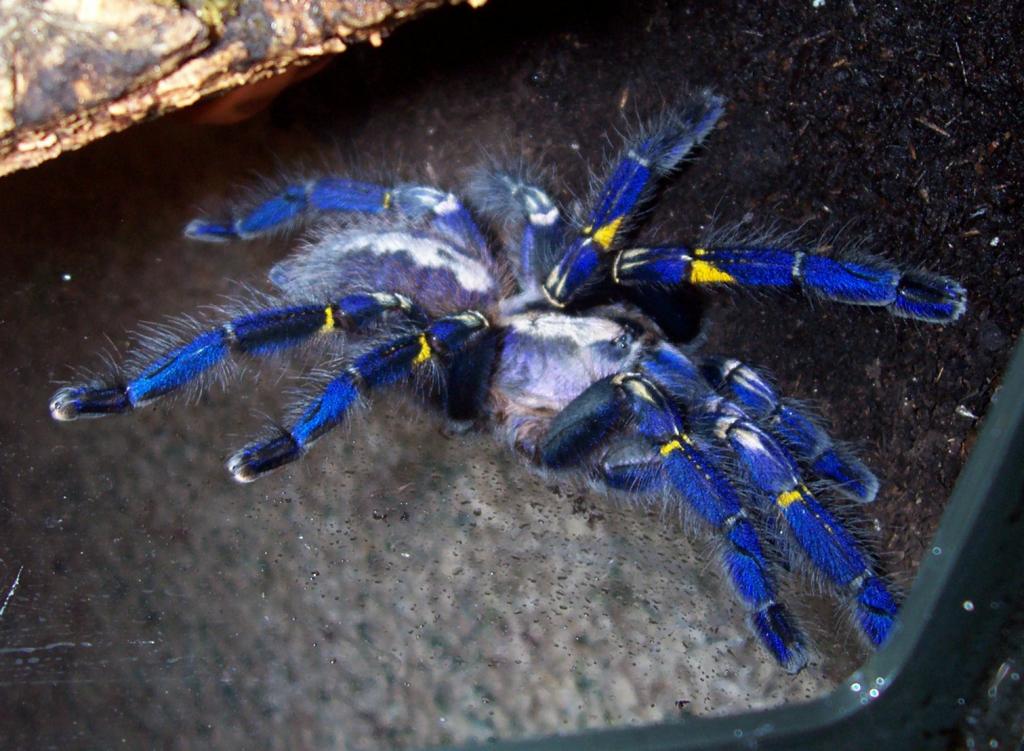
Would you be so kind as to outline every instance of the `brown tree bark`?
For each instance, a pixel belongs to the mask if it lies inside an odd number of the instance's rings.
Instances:
[[[343,51],[353,42],[368,41],[376,45],[400,22],[432,8],[464,0],[125,0],[0,0],[0,175],[32,166],[137,123],[193,104],[206,96],[254,84],[286,72],[295,77],[297,69]],[[269,97],[289,79],[265,83],[256,96]],[[235,115],[223,112],[209,119],[229,120]],[[476,8],[486,0],[466,0]]]

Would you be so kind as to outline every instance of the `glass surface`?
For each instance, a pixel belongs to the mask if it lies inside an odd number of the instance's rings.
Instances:
[[[552,186],[567,203],[585,194],[588,165],[598,165],[623,110],[651,108],[681,73],[665,73],[693,43],[703,45],[683,74],[741,97],[700,162],[684,169],[644,237],[686,238],[718,213],[736,219],[779,203],[795,223],[826,201],[848,217],[864,209],[812,181],[834,168],[827,155],[806,154],[798,167],[778,139],[797,130],[764,115],[783,105],[708,65],[713,50],[739,45],[717,19],[653,5],[645,22],[631,9],[539,20],[536,3],[521,22],[512,10],[446,13],[397,35],[382,50],[353,53],[246,124],[203,130],[179,118],[146,125],[0,183],[7,293],[0,301],[4,358],[0,384],[8,402],[0,417],[0,699],[14,745],[333,747],[376,749],[525,736],[739,711],[820,696],[864,656],[840,609],[797,574],[784,591],[818,648],[811,665],[796,678],[781,671],[751,637],[708,542],[649,509],[621,507],[573,483],[537,477],[486,434],[448,435],[436,420],[384,396],[373,413],[319,443],[302,464],[247,487],[231,482],[222,461],[280,411],[310,357],[256,367],[194,403],[172,400],[120,418],[57,425],[45,411],[52,391],[79,366],[103,368],[98,351],[129,351],[137,321],[160,321],[258,285],[289,242],[216,246],[184,242],[180,230],[201,209],[218,216],[256,173],[385,175],[455,186],[484,154],[514,154],[560,167]],[[783,392],[812,400],[884,478],[879,503],[853,514],[884,569],[908,583],[931,534],[1010,345],[1020,313],[1006,314],[1012,290],[983,295],[987,319],[941,330],[791,297],[724,295],[711,305],[708,350],[736,356],[774,371]],[[955,275],[964,269],[938,252],[925,264]]]

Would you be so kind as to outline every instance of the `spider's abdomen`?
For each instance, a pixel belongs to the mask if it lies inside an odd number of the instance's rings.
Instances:
[[[488,261],[459,247],[448,239],[432,233],[401,228],[393,231],[366,229],[338,229],[326,232],[315,242],[279,263],[270,271],[270,279],[288,295],[301,297],[331,298],[357,290],[386,290],[413,298],[428,315],[437,316],[458,310],[487,308],[497,299],[500,290]]]

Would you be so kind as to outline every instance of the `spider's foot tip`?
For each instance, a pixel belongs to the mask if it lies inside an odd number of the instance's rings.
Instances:
[[[291,435],[284,435],[267,442],[242,449],[230,457],[226,464],[228,470],[236,481],[242,483],[249,483],[298,458],[302,450]]]
[[[780,658],[780,663],[784,671],[791,675],[795,675],[802,671],[808,664],[808,656],[803,646],[798,644],[792,645],[785,656]]]
[[[63,422],[76,420],[81,415],[77,405],[77,397],[81,389],[70,387],[65,387],[60,389],[54,394],[49,403],[49,410],[52,418]]]
[[[723,113],[726,102],[726,98],[709,88],[705,88],[699,93],[707,109],[714,114],[716,118]]]
[[[686,133],[692,137],[695,143],[701,142],[710,132],[725,111],[726,99],[712,90],[705,88],[692,94],[678,115],[686,126]]]
[[[226,467],[231,474],[234,480],[240,483],[251,483],[271,470],[262,470],[255,466],[252,457],[253,449],[242,449],[230,457],[226,463]]]
[[[880,487],[879,480],[864,463],[848,452],[833,447],[820,455],[811,468],[829,480],[833,489],[845,497],[862,504],[872,503],[876,498]]]
[[[90,418],[126,412],[133,408],[126,390],[119,387],[105,388],[69,387],[60,388],[50,400],[49,409],[52,418],[58,421],[66,422],[82,418]]]
[[[855,500],[861,503],[871,503],[875,501],[880,488],[880,483],[877,477],[869,471],[860,479],[861,486],[855,496]]]
[[[880,649],[888,640],[896,624],[895,617],[887,614],[883,615],[876,614],[868,617],[861,616],[860,621],[864,633],[864,637],[873,649]]]
[[[880,648],[888,639],[897,623],[898,615],[898,605],[883,581],[878,576],[870,575],[859,584],[854,600],[856,619],[867,641],[875,648]]]
[[[244,464],[235,462],[236,457],[232,457],[227,466],[230,473],[235,481],[241,484],[247,484],[253,482],[261,476],[259,473],[254,472]]]
[[[186,238],[199,241],[219,243],[225,242],[238,237],[233,225],[199,219],[187,223],[183,233]]]
[[[911,271],[905,273],[900,280],[896,298],[891,308],[894,315],[940,324],[951,323],[959,319],[966,312],[967,302],[967,293],[964,287],[957,282],[946,277],[923,271]]]
[[[808,658],[804,645],[804,640],[801,634],[793,624],[787,610],[780,604],[774,603],[763,609],[752,614],[751,623],[754,631],[787,673],[794,674],[800,672],[807,664]]]
[[[945,322],[953,323],[957,320],[966,312],[967,306],[967,298],[966,291],[960,286],[957,300],[953,304],[953,309],[950,317]]]

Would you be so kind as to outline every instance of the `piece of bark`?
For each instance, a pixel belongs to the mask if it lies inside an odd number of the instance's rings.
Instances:
[[[349,43],[368,40],[377,46],[396,24],[428,9],[464,0],[181,0],[0,0],[0,175],[35,165],[137,123],[190,105],[211,94],[249,85],[345,50]],[[474,8],[486,0],[466,0]]]

